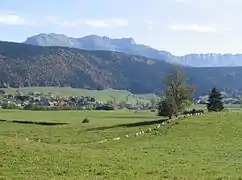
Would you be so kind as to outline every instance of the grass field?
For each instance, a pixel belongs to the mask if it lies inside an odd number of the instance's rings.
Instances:
[[[193,117],[178,121],[178,124],[166,125],[158,131],[136,137],[124,138],[126,134],[133,135],[135,133],[155,126],[159,118],[150,112],[118,111],[109,112],[73,111],[43,112],[21,111],[6,111],[0,111],[0,156],[0,179],[96,179],[190,179],[237,179],[242,176],[242,144],[241,140],[242,134],[242,112],[239,111],[227,112],[216,114],[209,114]],[[12,123],[12,120],[30,121],[66,122],[68,125],[47,126]],[[89,118],[90,124],[84,124],[81,123],[84,118]],[[96,143],[103,139],[109,139],[104,143]],[[119,141],[110,140],[116,137],[121,137]]]
[[[240,104],[226,104],[224,105],[225,109],[227,109],[231,111],[235,111],[242,110],[242,105]],[[192,106],[188,108],[190,110],[194,108],[197,109],[204,109],[206,112],[207,108],[206,105],[202,104],[194,104],[196,105],[192,105]]]
[[[126,101],[128,95],[129,97],[129,101],[132,103],[136,103],[138,99],[139,101],[146,103],[151,101],[148,101],[152,98],[157,97],[153,94],[150,94],[136,95],[126,90],[122,90],[108,89],[100,91],[96,90],[78,89],[67,87],[28,87],[24,88],[8,88],[4,89],[8,92],[12,92],[13,93],[17,91],[18,90],[20,90],[27,93],[30,92],[41,92],[45,94],[51,93],[55,95],[59,95],[65,97],[73,96],[77,97],[84,96],[88,96],[95,97],[97,100],[102,101],[114,100],[121,101]]]

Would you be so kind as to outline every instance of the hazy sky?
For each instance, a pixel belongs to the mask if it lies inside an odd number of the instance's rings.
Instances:
[[[242,52],[242,9],[242,0],[0,0],[0,40],[16,41],[20,42],[25,40],[28,37],[40,33],[60,33],[75,37],[81,37],[85,35],[92,34],[119,38],[120,37],[133,37],[137,43],[146,44],[161,50],[167,50],[177,55],[202,52],[202,53],[211,52],[233,53]]]

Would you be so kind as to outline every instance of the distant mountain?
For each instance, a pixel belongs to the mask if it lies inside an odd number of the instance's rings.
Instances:
[[[183,62],[180,64],[196,67],[226,67],[233,66],[231,67],[238,66],[242,66],[242,54],[217,54],[211,53],[209,54],[191,54],[179,57],[178,60],[179,62]]]
[[[128,90],[134,93],[155,93],[160,94],[163,90],[162,78],[171,71],[172,67],[170,63],[136,55],[129,55],[121,52],[101,51],[94,51],[80,50],[75,48],[59,47],[45,47],[29,45],[20,43],[0,42],[0,87],[4,87],[9,86],[13,87],[34,86],[69,86],[77,88],[98,89],[104,89],[111,88]],[[215,86],[223,90],[237,90],[242,89],[242,81],[240,81],[242,74],[242,67],[226,67],[208,68],[182,67],[189,78],[189,84],[197,86],[197,95],[207,94],[210,89]]]
[[[165,51],[161,51],[157,50],[145,45],[141,45],[137,44],[133,38],[131,38],[111,39],[111,38],[105,36],[103,37],[95,35],[91,35],[80,38],[74,38],[61,34],[56,34],[52,33],[50,34],[41,34],[27,38],[27,39],[24,43],[33,45],[44,46],[56,46],[76,48],[80,49],[89,50],[100,50],[111,51],[124,52],[128,54],[139,55],[166,61],[173,62],[173,60],[174,56],[170,53]]]
[[[186,66],[199,67],[218,67],[225,66],[223,67],[230,66],[242,66],[242,54],[235,54],[237,55],[229,54],[191,54],[179,57],[180,56],[175,56],[170,53],[166,51],[161,51],[145,45],[137,44],[133,38],[129,38],[113,39],[105,36],[103,37],[95,35],[91,35],[80,38],[74,38],[61,34],[56,34],[52,33],[50,34],[39,34],[28,38],[24,43],[33,45],[44,46],[56,46],[69,47],[87,50],[100,50],[113,51],[124,52],[128,54],[139,55],[160,60],[163,60],[167,62],[178,64]]]

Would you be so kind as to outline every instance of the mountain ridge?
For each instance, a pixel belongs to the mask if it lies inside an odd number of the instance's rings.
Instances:
[[[134,39],[130,37],[128,38],[110,38],[106,36],[90,35],[85,36],[80,38],[75,38],[69,37],[63,34],[59,34],[52,33],[48,34],[40,34],[27,38],[27,40],[22,43],[40,46],[56,46],[76,48],[80,49],[89,50],[101,50],[112,51],[123,52],[128,54],[145,56],[146,57],[158,59],[160,60],[171,61],[173,57],[172,54],[166,51],[160,51],[150,47],[146,45],[138,44],[136,43]]]
[[[42,33],[27,38],[24,43],[33,45],[42,46],[56,46],[76,48],[80,49],[89,50],[102,50],[122,52],[133,55],[139,55],[147,57],[156,59],[163,60],[170,63],[177,64],[185,66],[200,67],[215,67],[242,66],[242,54],[238,53],[237,54],[227,53],[219,54],[221,53],[194,53],[181,56],[176,56],[171,53],[167,51],[158,50],[147,45],[137,44],[132,37],[124,38],[111,38],[106,36],[90,35],[85,36],[80,38],[75,38],[71,37],[61,34],[50,33],[48,34]]]

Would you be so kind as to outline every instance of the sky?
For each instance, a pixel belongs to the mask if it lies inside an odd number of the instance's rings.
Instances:
[[[114,38],[133,37],[138,44],[144,44],[160,50],[165,50],[177,55],[181,55],[193,53],[242,53],[242,20],[241,22],[242,13],[241,9],[242,5],[242,0],[67,0],[0,0],[0,40],[22,42],[28,37],[41,33],[55,33],[64,34],[71,37],[81,37],[92,34]]]

